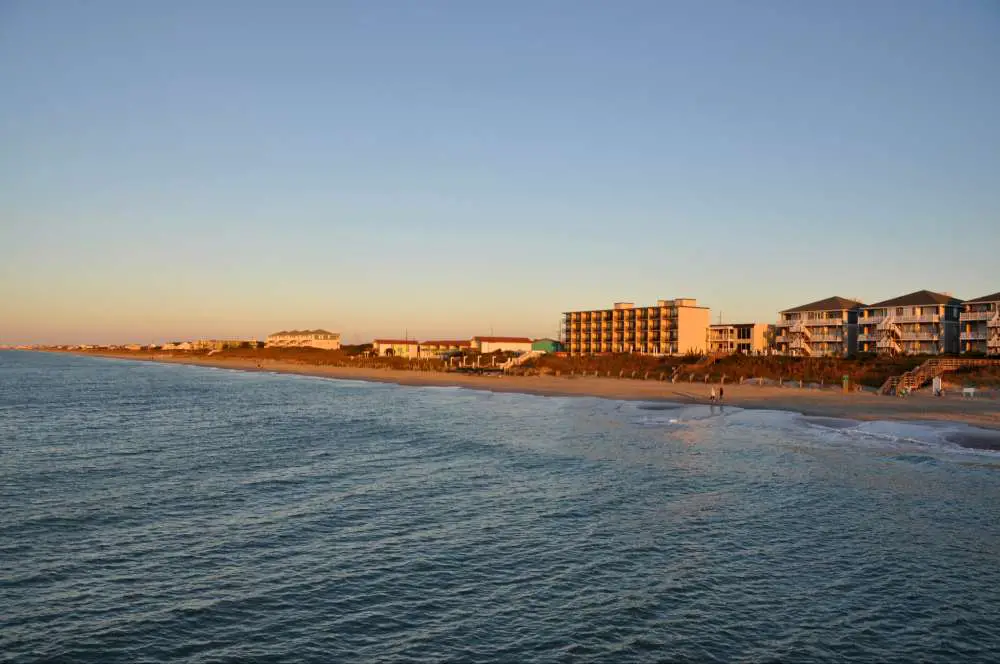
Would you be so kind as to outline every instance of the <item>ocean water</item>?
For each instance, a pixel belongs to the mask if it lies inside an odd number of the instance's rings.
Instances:
[[[804,417],[791,413],[409,387],[23,352],[0,352],[0,662],[998,662],[1000,652],[1000,453],[958,447],[953,426],[856,422]]]

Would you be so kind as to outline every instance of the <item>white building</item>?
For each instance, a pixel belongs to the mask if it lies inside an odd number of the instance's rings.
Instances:
[[[449,354],[469,350],[473,344],[468,340],[428,340],[420,342],[419,347],[419,357],[427,359],[439,358]]]
[[[527,352],[532,350],[532,339],[525,337],[508,337],[486,336],[477,336],[472,338],[471,343],[472,348],[480,353],[490,353],[499,351],[520,352]]]
[[[282,331],[268,335],[266,341],[266,347],[306,347],[330,350],[338,350],[341,346],[340,333],[333,333],[323,329],[301,330]]]
[[[412,358],[419,358],[419,343],[415,340],[385,339],[374,339],[373,346],[376,355],[381,356]]]

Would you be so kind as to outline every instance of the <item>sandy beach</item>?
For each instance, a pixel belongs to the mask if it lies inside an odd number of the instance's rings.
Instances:
[[[254,360],[238,358],[127,353],[81,353],[85,355],[214,367],[238,370],[278,372],[331,378],[382,382],[419,386],[456,386],[471,389],[553,396],[590,396],[613,399],[709,404],[710,384],[680,382],[676,383],[595,377],[537,376],[484,376],[450,373],[326,366],[271,359]],[[726,384],[724,403],[744,408],[794,411],[805,415],[863,420],[923,420],[960,422],[979,427],[1000,430],[1000,401],[993,398],[963,398],[955,392],[941,399],[922,392],[903,398],[877,395],[869,392],[844,393],[835,389],[817,389],[746,384]]]

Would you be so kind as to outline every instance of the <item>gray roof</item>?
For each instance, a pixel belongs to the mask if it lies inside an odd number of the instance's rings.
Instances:
[[[966,303],[973,303],[996,302],[1000,302],[1000,292],[998,292],[993,294],[984,296],[970,300],[967,300]]]
[[[867,308],[874,308],[898,306],[941,305],[961,305],[963,301],[952,296],[927,290],[921,290],[912,293],[869,305]]]
[[[781,311],[780,313],[802,312],[809,311],[839,311],[853,309],[866,306],[863,303],[853,300],[837,296],[833,296],[825,299]]]

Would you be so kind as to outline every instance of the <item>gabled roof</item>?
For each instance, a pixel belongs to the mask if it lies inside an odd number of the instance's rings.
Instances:
[[[912,293],[869,305],[867,308],[875,308],[899,306],[940,305],[961,305],[964,301],[949,295],[925,290],[921,290]]]
[[[1000,302],[1000,292],[998,292],[993,294],[984,296],[970,300],[965,301],[967,304],[972,303],[996,302]]]
[[[825,299],[784,310],[779,313],[803,312],[810,311],[837,311],[848,310],[866,306],[861,302],[837,296],[833,296]]]
[[[489,342],[499,342],[522,343],[530,343],[532,339],[525,337],[507,337],[485,336],[475,336],[472,341]]]

